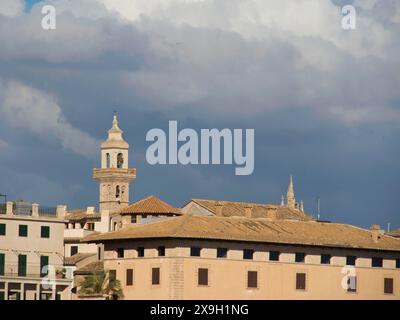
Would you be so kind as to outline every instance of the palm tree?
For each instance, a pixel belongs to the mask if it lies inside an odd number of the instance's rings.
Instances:
[[[108,299],[120,299],[124,297],[123,292],[120,281],[114,277],[110,277],[109,272],[102,271],[100,272],[94,272],[90,275],[86,276],[80,285],[79,293],[85,295],[100,294],[107,295]]]

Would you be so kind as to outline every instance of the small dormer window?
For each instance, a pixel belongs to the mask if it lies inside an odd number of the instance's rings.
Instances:
[[[124,162],[123,158],[123,154],[122,153],[118,153],[117,158],[117,168],[122,168],[123,166],[123,162]]]

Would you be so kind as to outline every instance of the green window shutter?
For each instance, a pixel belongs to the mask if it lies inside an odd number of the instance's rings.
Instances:
[[[19,255],[18,258],[18,276],[26,276],[27,260],[27,256],[25,255]]]
[[[28,226],[26,225],[19,225],[19,236],[22,237],[27,237],[28,235]]]
[[[45,271],[44,268],[46,266],[48,266],[49,262],[49,257],[47,256],[40,256],[40,276],[43,277],[47,276],[48,274],[48,267]]]
[[[0,224],[0,236],[3,235],[3,236],[6,235],[6,224]]]
[[[4,275],[5,273],[5,254],[0,253],[0,276]]]
[[[42,226],[41,229],[41,238],[50,238],[50,227],[46,226]]]

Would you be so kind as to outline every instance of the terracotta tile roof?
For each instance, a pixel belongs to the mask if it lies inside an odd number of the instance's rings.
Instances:
[[[151,196],[136,202],[129,206],[122,209],[117,213],[122,214],[155,214],[176,215],[182,215],[180,209],[175,208],[167,203],[152,195]]]
[[[386,233],[384,234],[394,237],[399,237],[400,239],[400,228],[398,229],[396,229]]]
[[[96,261],[91,263],[90,263],[74,271],[74,274],[77,275],[86,275],[98,272],[100,272],[104,271],[104,262],[102,261]]]
[[[245,207],[252,207],[252,217],[257,218],[264,218],[268,217],[270,211],[275,211],[276,213],[277,219],[291,219],[309,221],[307,220],[312,220],[312,217],[300,211],[287,208],[276,205],[268,204],[263,204],[242,202],[226,201],[219,200],[199,199],[192,199],[191,201],[199,205],[213,213],[216,214],[217,203],[218,204],[222,205],[222,216],[226,217],[239,216],[245,216]]]
[[[79,262],[85,259],[94,255],[96,254],[88,253],[78,253],[70,257],[65,257],[64,260],[64,265],[71,266],[75,265]]]
[[[325,223],[310,221],[286,220],[251,219],[241,217],[227,218],[223,217],[182,215],[183,216],[166,219],[162,221],[141,225],[132,225],[118,231],[106,233],[96,236],[88,236],[83,240],[87,242],[101,242],[105,240],[158,238],[182,238],[252,242],[302,245],[336,247],[400,251],[400,239],[382,235],[376,244],[372,239],[370,231],[347,224]]]

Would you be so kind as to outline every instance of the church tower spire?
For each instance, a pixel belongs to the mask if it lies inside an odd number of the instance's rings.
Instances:
[[[291,209],[296,209],[296,201],[294,191],[293,182],[293,178],[291,174],[290,179],[290,180],[287,192],[287,207]]]
[[[100,212],[104,210],[114,211],[126,206],[129,204],[129,183],[136,178],[136,169],[128,167],[129,145],[123,138],[123,131],[119,128],[117,115],[115,111],[111,128],[108,132],[108,139],[101,144],[101,168],[95,168],[93,171],[93,178],[99,182],[99,208]]]

